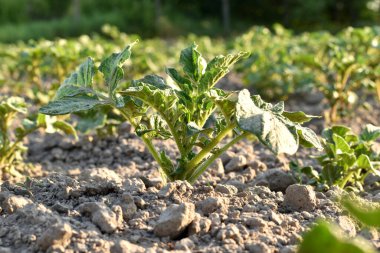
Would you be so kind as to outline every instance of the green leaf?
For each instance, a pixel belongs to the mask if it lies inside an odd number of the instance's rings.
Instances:
[[[186,91],[190,89],[188,88],[191,88],[191,82],[187,79],[183,77],[173,68],[168,68],[167,67],[166,72],[176,84],[182,91]]]
[[[136,83],[140,82],[149,84],[159,89],[164,89],[169,88],[168,84],[167,86],[163,78],[157,75],[148,75],[143,78],[132,82]]]
[[[180,63],[183,67],[183,70],[189,78],[194,80],[195,81],[199,81],[203,74],[205,73],[207,65],[206,61],[201,55],[199,51],[197,51],[197,45],[194,43],[193,45],[181,51],[180,58]]]
[[[207,67],[204,74],[200,80],[200,82],[201,90],[205,91],[206,90],[213,87],[217,82],[229,72],[229,68],[241,59],[246,57],[250,54],[246,52],[240,52],[236,54],[230,54],[226,56],[221,55],[216,57],[208,63]]]
[[[41,107],[39,111],[44,114],[53,115],[60,115],[67,114],[75,112],[83,111],[91,109],[97,106],[105,105],[110,103],[105,101],[101,101],[96,98],[87,96],[79,96],[77,97],[65,97],[59,100],[53,101],[46,105]]]
[[[63,86],[66,85],[78,86],[83,87],[87,87],[91,88],[92,86],[92,80],[95,73],[95,68],[93,59],[89,58],[83,63],[82,63],[77,71],[71,74],[69,78],[65,79]]]
[[[53,127],[64,132],[66,134],[70,134],[74,136],[76,140],[78,137],[74,127],[68,123],[63,121],[57,121],[53,123]]]
[[[320,150],[323,149],[323,148],[318,137],[314,131],[309,128],[300,126],[296,126],[297,132],[301,141],[302,140],[307,143],[304,143],[304,146],[311,147],[315,147]]]
[[[76,126],[77,130],[83,133],[88,133],[90,130],[100,128],[104,126],[106,122],[107,117],[106,112],[101,111],[97,110],[90,110],[88,111],[84,111],[77,113],[77,114],[80,118]]]
[[[361,154],[358,158],[356,162],[357,162],[357,166],[360,168],[371,170],[373,170],[373,168],[370,160],[368,156],[364,154]]]
[[[83,87],[80,87],[72,85],[64,85],[60,86],[54,98],[54,100],[58,100],[63,98],[66,97],[73,97],[79,95],[83,95],[90,94],[94,92],[92,89]]]
[[[11,112],[16,112],[20,113],[25,114],[27,113],[26,104],[24,99],[20,97],[0,97],[0,115],[3,114],[5,114]]]
[[[118,86],[119,81],[123,78],[124,74],[124,72],[122,68],[121,67],[124,62],[130,58],[131,54],[131,50],[133,46],[137,43],[137,41],[127,46],[122,52],[118,53],[113,53],[113,54],[102,61],[99,67],[99,71],[103,73],[107,86],[108,84],[109,90],[109,94],[113,96],[114,92]]]
[[[236,105],[236,118],[240,128],[257,136],[261,142],[269,148],[275,153],[283,153],[294,154],[298,148],[298,139],[293,126],[287,126],[280,117],[279,117],[270,110],[263,110],[255,105],[251,98],[248,90],[245,89],[240,91],[238,97],[238,101]]]
[[[367,142],[374,141],[379,138],[380,138],[380,127],[375,126],[371,124],[367,124],[360,135],[360,139]]]
[[[281,114],[285,117],[292,121],[292,122],[301,123],[309,122],[311,120],[315,118],[320,118],[320,116],[318,116],[308,115],[301,111],[293,112],[292,112],[285,111]]]
[[[370,246],[370,243],[363,241],[358,238],[354,239],[350,238],[346,238],[342,236],[343,232],[339,228],[334,225],[321,221],[308,232],[304,235],[303,240],[299,247],[298,253],[320,253],[324,252],[329,253],[373,253],[377,252]]]
[[[369,203],[364,204],[363,201],[355,200],[355,203],[354,201],[347,198],[343,198],[341,202],[344,207],[348,212],[362,223],[368,226],[380,228],[380,208],[377,204],[377,206],[372,205]],[[362,202],[364,206],[360,207],[356,203]]]
[[[345,140],[345,139],[338,135],[334,133],[332,137],[335,144],[335,152],[336,154],[347,153],[351,153],[352,151],[349,145]]]

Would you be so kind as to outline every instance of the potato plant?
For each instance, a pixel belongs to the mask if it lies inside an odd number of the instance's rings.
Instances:
[[[89,58],[72,74],[65,80],[56,93],[54,100],[40,109],[41,113],[51,115],[59,115],[91,110],[97,110],[105,106],[110,106],[118,110],[135,129],[158,164],[163,179],[171,181],[178,179],[187,180],[193,183],[206,169],[214,160],[235,143],[253,134],[265,145],[275,153],[295,154],[300,144],[311,147],[321,147],[318,136],[310,129],[300,125],[304,122],[309,120],[313,117],[300,112],[291,112],[285,111],[283,101],[273,106],[265,102],[258,96],[251,96],[248,90],[229,92],[215,88],[215,84],[228,73],[231,66],[242,58],[248,56],[248,53],[242,52],[225,56],[219,55],[207,63],[198,50],[195,44],[181,51],[179,62],[182,66],[182,72],[168,67],[166,71],[173,81],[173,84],[167,84],[164,79],[156,75],[148,75],[141,79],[130,82],[127,88],[119,90],[119,86],[124,74],[122,65],[130,57],[133,44],[129,45],[121,52],[112,54],[101,62],[100,67],[96,67],[93,60]],[[170,139],[175,140],[180,156],[174,161],[170,160],[164,150],[158,151],[152,143],[153,138]],[[93,83],[93,77],[98,70],[102,73],[106,85],[105,89],[96,89]],[[223,146],[222,141],[231,134],[234,134]]]
[[[367,125],[363,130],[360,135],[355,135],[348,127],[342,126],[334,126],[325,130],[322,134],[323,138],[324,153],[316,158],[322,169],[317,170],[310,166],[301,168],[296,165],[292,167],[296,174],[301,175],[306,175],[310,184],[315,184],[321,189],[325,189],[335,185],[341,188],[345,188],[351,190],[358,190],[362,191],[365,178],[371,173],[380,176],[380,155],[372,149],[373,142],[380,137],[380,128],[372,125]]]
[[[0,97],[0,170],[11,173],[15,172],[14,167],[16,163],[22,161],[22,154],[28,149],[23,145],[23,141],[26,136],[39,128],[45,128],[46,132],[52,133],[58,130],[61,130],[68,134],[76,135],[75,131],[71,125],[54,117],[47,116],[40,114],[36,117],[26,118],[22,115],[28,115],[27,106],[23,98],[17,97]],[[18,124],[18,127],[13,127]]]

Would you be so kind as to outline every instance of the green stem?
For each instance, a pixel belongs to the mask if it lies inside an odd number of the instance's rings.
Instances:
[[[224,129],[209,143],[191,160],[189,162],[186,167],[186,172],[188,171],[192,171],[194,167],[195,169],[199,163],[211,152],[213,148],[219,144],[228,134],[228,133],[236,127],[236,123],[233,123]]]
[[[155,148],[153,144],[150,139],[149,139],[144,136],[141,137],[141,138],[151,154],[158,164],[160,168],[159,169],[161,173],[161,174],[170,179],[170,174],[171,172],[167,170],[162,161],[159,154]],[[126,118],[131,125],[135,128],[137,127],[137,125],[129,116],[123,109],[118,108],[123,116],[124,117]]]
[[[196,181],[201,174],[215,161],[220,155],[226,151],[232,146],[247,136],[248,136],[248,133],[244,132],[243,134],[239,135],[234,138],[222,148],[220,149],[216,152],[197,168],[188,179],[188,181],[192,184]]]
[[[339,186],[339,187],[343,189],[347,183],[350,178],[351,178],[355,171],[356,170],[353,170],[349,172],[344,178],[342,182]]]

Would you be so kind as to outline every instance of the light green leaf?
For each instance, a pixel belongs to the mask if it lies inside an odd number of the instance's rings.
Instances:
[[[109,104],[105,101],[101,101],[93,97],[85,96],[78,96],[76,97],[65,97],[59,100],[50,102],[50,103],[40,108],[40,113],[51,115],[61,115],[76,112],[88,110],[98,106]]]
[[[68,123],[63,121],[57,121],[53,123],[53,127],[56,129],[63,131],[66,134],[70,134],[74,136],[76,140],[78,137],[74,127]]]
[[[203,74],[205,73],[207,65],[206,61],[201,55],[199,51],[197,51],[197,45],[194,43],[193,45],[181,51],[180,58],[180,63],[183,67],[183,69],[187,76],[195,81],[199,81]]]
[[[207,67],[204,74],[200,80],[201,89],[206,90],[212,87],[223,77],[229,72],[230,67],[240,60],[241,59],[246,57],[250,54],[246,52],[239,52],[241,53],[234,54],[230,54],[226,56],[221,55],[216,57],[208,63]]]
[[[334,133],[332,137],[335,144],[335,152],[337,155],[343,153],[351,153],[352,151],[349,145],[345,140],[344,138]]]
[[[380,208],[377,204],[377,206],[372,205],[369,203],[363,203],[363,201],[357,200],[354,201],[347,198],[343,198],[341,202],[344,207],[348,212],[362,223],[368,226],[380,228]],[[358,207],[357,203],[362,203],[363,205],[362,207]]]
[[[298,253],[320,253],[324,252],[329,253],[375,253],[376,251],[371,247],[369,243],[362,240],[358,238],[354,239],[350,238],[346,238],[342,236],[343,232],[339,228],[334,225],[324,222],[320,221],[308,232],[304,235],[303,240],[299,247]]]
[[[63,86],[66,85],[78,86],[83,87],[92,87],[92,80],[95,73],[95,69],[94,62],[90,57],[83,63],[82,63],[77,71],[71,74],[69,78],[65,79]]]
[[[293,122],[299,123],[303,123],[308,122],[314,118],[320,118],[320,116],[318,116],[308,115],[301,111],[293,112],[284,111],[282,114],[283,116],[287,118]]]
[[[118,86],[119,81],[123,78],[124,74],[124,72],[122,68],[121,67],[124,62],[130,58],[131,54],[131,50],[133,46],[137,43],[137,41],[127,46],[122,52],[118,53],[113,53],[113,54],[102,61],[99,67],[99,71],[103,73],[107,86],[108,84],[109,90],[109,94],[111,94],[112,95]]]
[[[310,145],[307,146],[311,147],[315,147],[320,150],[323,149],[323,148],[318,137],[314,131],[309,128],[300,126],[296,126],[297,132],[299,136],[298,137]]]
[[[258,107],[253,103],[248,90],[245,89],[240,91],[238,97],[238,101],[236,105],[236,117],[239,127],[244,130],[254,134],[258,137],[260,141],[275,153],[283,153],[294,154],[298,148],[298,141],[297,134],[290,129],[294,126],[288,126],[270,110],[264,110]]]
[[[371,124],[367,124],[360,135],[360,138],[364,141],[368,142],[373,141],[379,138],[380,138],[380,127],[375,126]]]
[[[67,85],[64,85],[60,86],[54,98],[54,100],[58,100],[63,98],[66,97],[73,97],[79,95],[84,95],[94,93],[94,92],[92,89],[84,87],[80,87],[73,85],[65,84]]]

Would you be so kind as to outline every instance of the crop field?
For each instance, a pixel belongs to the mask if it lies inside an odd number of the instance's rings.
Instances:
[[[380,26],[348,27],[337,32],[295,32],[277,24],[271,27],[254,26],[239,35],[226,38],[190,35],[173,38],[147,38],[121,32],[113,25],[104,25],[99,33],[64,39],[42,39],[0,44],[0,252],[232,252],[273,253],[370,253],[380,251]]]

